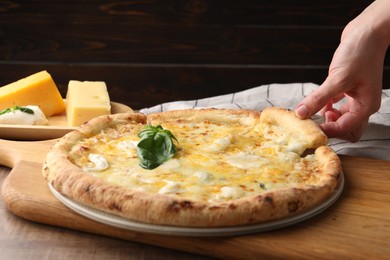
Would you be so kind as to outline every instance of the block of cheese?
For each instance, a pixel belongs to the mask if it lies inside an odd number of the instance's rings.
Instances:
[[[111,114],[110,98],[107,89],[105,82],[101,81],[82,81],[71,80],[68,85],[68,89],[66,99],[67,106],[66,110],[68,126],[78,126],[93,118],[98,116]]]
[[[4,109],[15,106],[15,105],[20,106],[34,105],[39,107],[47,117],[65,112],[65,103],[57,87],[50,74],[46,71],[41,71],[0,88],[0,109]]]

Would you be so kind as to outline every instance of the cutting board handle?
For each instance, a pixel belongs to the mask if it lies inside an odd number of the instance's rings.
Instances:
[[[46,155],[50,148],[58,139],[53,139],[42,141],[12,141],[8,140],[0,139],[0,165],[6,166],[12,168],[16,165],[15,164],[22,160],[42,163]]]

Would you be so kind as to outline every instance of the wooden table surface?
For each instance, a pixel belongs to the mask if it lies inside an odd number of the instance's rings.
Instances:
[[[20,218],[9,212],[1,199],[0,200],[0,259],[95,259],[174,259],[210,259],[203,256],[194,255],[179,251],[161,248],[148,245],[84,233],[56,227],[49,226],[28,221]],[[0,166],[0,187],[10,171],[8,167]]]

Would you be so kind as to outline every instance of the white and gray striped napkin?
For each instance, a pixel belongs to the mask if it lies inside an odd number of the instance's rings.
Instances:
[[[309,83],[293,83],[291,84],[272,84],[264,85],[238,92],[213,97],[194,100],[169,102],[161,104],[148,108],[141,109],[140,112],[147,114],[158,112],[182,109],[188,109],[192,108],[196,109],[213,107],[214,108],[245,109],[262,110],[267,107],[277,106],[290,109],[294,109],[301,99],[313,90],[319,86],[317,84]],[[330,146],[339,154],[366,157],[390,161],[390,89],[386,89],[382,91],[382,104],[380,110],[371,117],[367,128],[360,141],[356,143],[352,143],[338,139],[330,139]],[[317,122],[322,120],[318,114],[312,118]]]

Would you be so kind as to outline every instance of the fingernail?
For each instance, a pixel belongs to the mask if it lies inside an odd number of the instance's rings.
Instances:
[[[308,117],[309,113],[309,112],[306,106],[304,105],[299,106],[296,110],[295,113],[299,118],[303,119]]]

